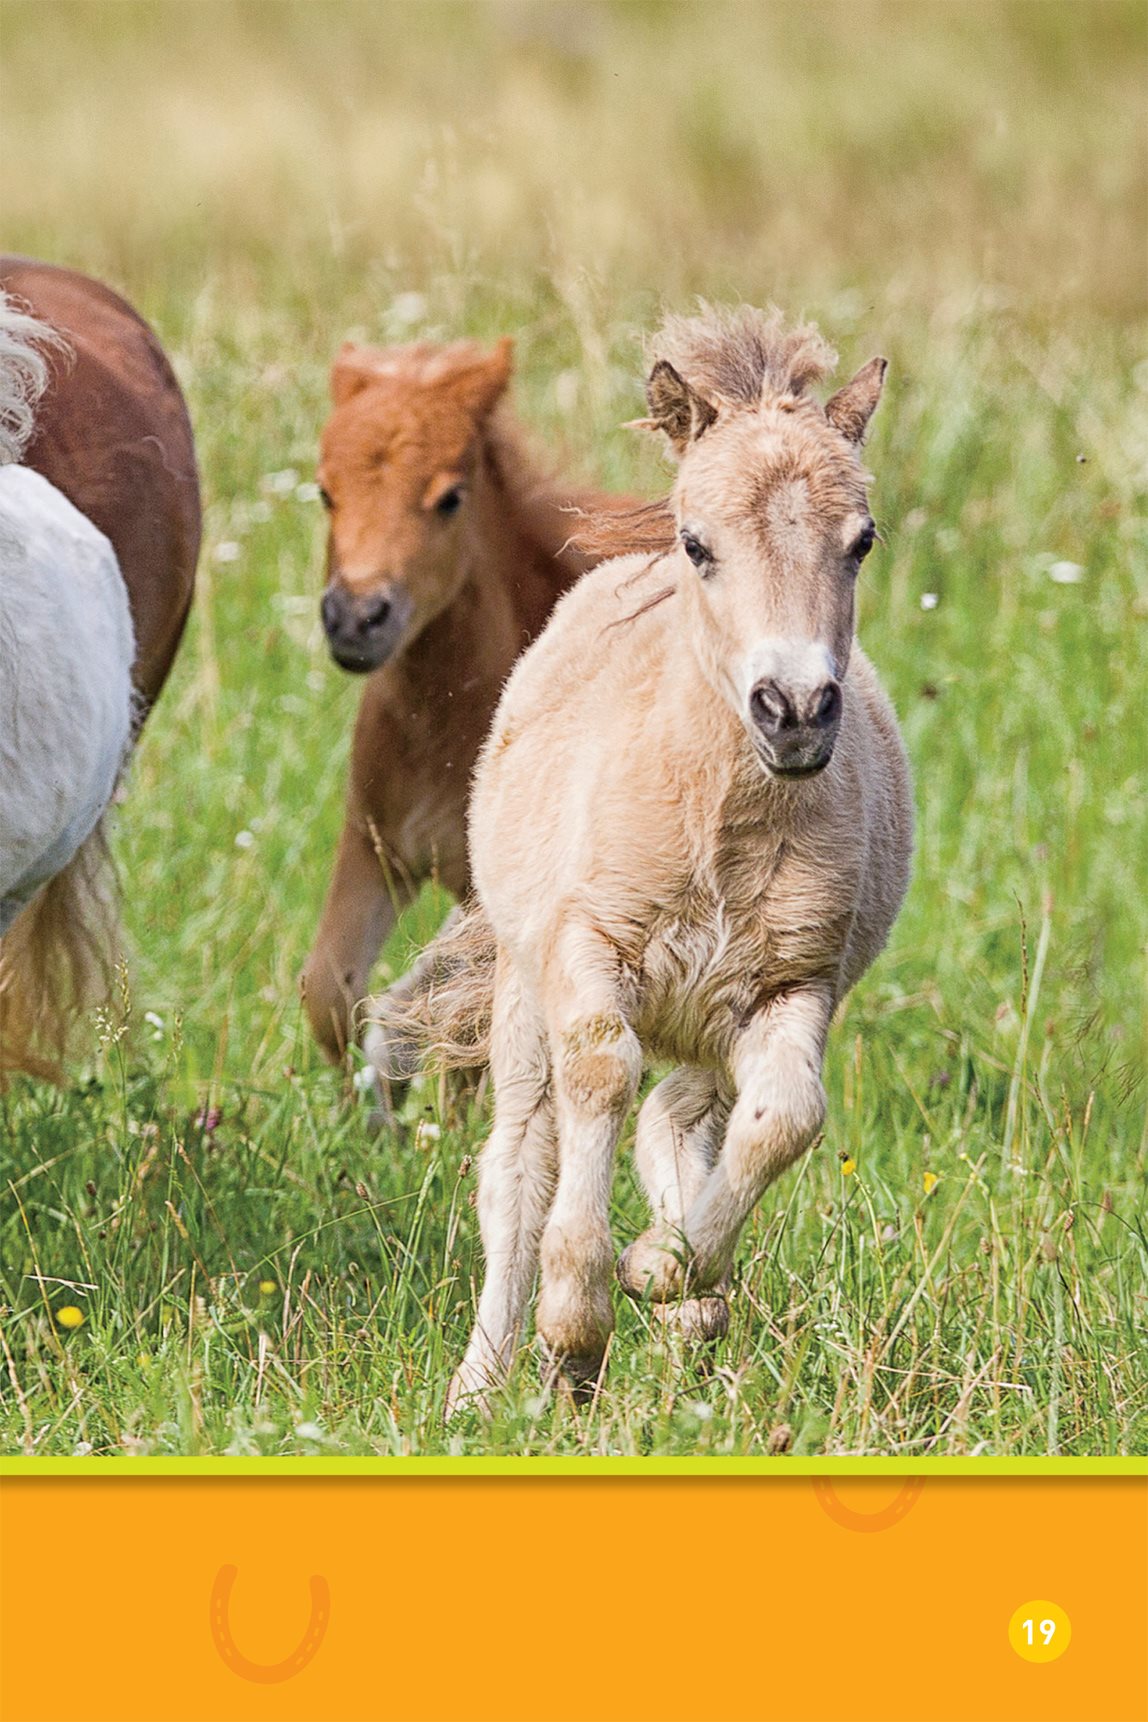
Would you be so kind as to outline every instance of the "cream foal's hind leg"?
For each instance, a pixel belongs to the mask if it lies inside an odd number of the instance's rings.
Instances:
[[[634,1156],[654,1217],[654,1224],[628,1247],[618,1262],[618,1280],[630,1296],[642,1297],[651,1278],[658,1274],[666,1251],[686,1257],[685,1216],[717,1159],[731,1103],[713,1072],[685,1065],[671,1072],[646,1098],[639,1113]],[[721,1338],[729,1328],[725,1281],[711,1288],[711,1295],[654,1305],[662,1320],[693,1340]]]
[[[599,1377],[613,1323],[611,1291],[614,1251],[608,1222],[615,1149],[641,1075],[642,1057],[639,1043],[624,1014],[616,952],[590,927],[578,924],[563,928],[547,978],[547,1014],[554,1064],[559,1143],[559,1176],[554,1202],[542,1239],[537,1331],[555,1370],[576,1393],[589,1389]]]
[[[556,1173],[556,1136],[548,1049],[544,1028],[504,955],[499,958],[494,1006],[491,1064],[495,1095],[494,1123],[479,1160],[478,1211],[486,1266],[476,1321],[465,1356],[448,1390],[446,1413],[448,1419],[465,1400],[476,1400],[485,1407],[487,1390],[503,1383],[518,1339],[538,1264],[539,1241],[552,1198]]]

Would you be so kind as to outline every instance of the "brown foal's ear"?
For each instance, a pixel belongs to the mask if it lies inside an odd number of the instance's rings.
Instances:
[[[869,421],[880,399],[888,361],[882,357],[875,357],[862,367],[850,381],[827,401],[824,408],[827,419],[853,444],[860,445],[863,440]]]
[[[646,385],[646,396],[651,415],[649,419],[631,422],[637,426],[664,431],[675,452],[679,455],[715,421],[718,411],[688,384],[667,360],[659,360],[653,367]]]
[[[492,410],[505,391],[513,370],[513,339],[507,336],[500,339],[490,353],[480,353],[443,377],[443,386],[453,392],[455,397],[477,422],[481,422]]]
[[[336,407],[341,406],[377,377],[386,373],[390,368],[386,349],[358,346],[350,342],[344,342],[332,365],[330,381],[332,400]]]

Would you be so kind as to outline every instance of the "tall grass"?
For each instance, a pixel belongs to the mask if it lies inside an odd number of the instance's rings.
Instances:
[[[135,958],[74,1082],[62,1092],[21,1084],[0,1099],[4,1151],[2,1439],[22,1451],[1143,1452],[1148,1444],[1144,955],[1146,579],[1145,23],[1136,5],[496,5],[4,3],[1,73],[5,243],[103,273],[134,296],[171,345],[197,422],[208,536],[192,629],[136,760],[116,839]],[[640,403],[640,330],[696,293],[780,303],[818,318],[849,366],[886,351],[893,368],[868,451],[883,542],[862,577],[861,633],[895,697],[915,769],[919,826],[913,888],[886,954],[846,1007],[829,1043],[826,1141],[772,1191],[742,1245],[731,1335],[708,1359],[679,1356],[639,1307],[620,1306],[607,1383],[591,1410],[546,1402],[527,1351],[492,1424],[440,1425],[444,1385],[464,1341],[481,1264],[471,1199],[488,1101],[416,1086],[399,1131],[381,1139],[307,1042],[296,989],[337,835],[350,723],[360,688],[326,662],[317,622],[321,521],[309,490],[331,352],[344,335],[516,334],[518,406],[540,440],[604,482],[655,490],[667,481],[656,454],[618,427]],[[627,1151],[621,1155],[614,1223],[620,1245],[644,1223]],[[386,953],[393,970],[442,912],[430,893]]]

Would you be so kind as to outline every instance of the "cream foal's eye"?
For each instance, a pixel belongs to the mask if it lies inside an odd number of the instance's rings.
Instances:
[[[862,561],[868,554],[872,548],[876,538],[876,531],[875,524],[872,519],[868,519],[851,546],[849,553],[851,557],[858,562]]]
[[[713,559],[709,550],[691,533],[683,529],[680,534],[681,542],[687,556],[694,566],[701,569],[712,564]]]

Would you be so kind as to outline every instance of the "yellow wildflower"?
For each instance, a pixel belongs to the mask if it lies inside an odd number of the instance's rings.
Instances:
[[[69,1330],[77,1329],[83,1325],[85,1319],[83,1313],[77,1306],[67,1305],[56,1311],[55,1318],[58,1325]]]
[[[274,1280],[265,1279],[259,1282],[259,1291],[261,1295],[270,1296],[274,1294],[278,1288]]]
[[[850,1176],[856,1171],[856,1163],[854,1159],[850,1157],[845,1157],[841,1162],[841,1171],[843,1176]]]
[[[938,1181],[938,1175],[930,1171],[926,1171],[923,1176],[923,1187],[926,1195],[930,1194]]]

